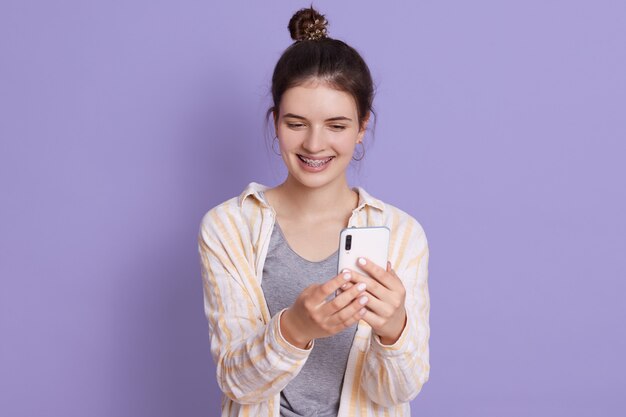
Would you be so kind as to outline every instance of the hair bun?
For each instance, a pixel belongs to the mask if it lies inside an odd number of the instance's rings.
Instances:
[[[288,28],[290,32],[292,39],[296,41],[311,40],[316,40],[327,37],[327,28],[328,22],[323,15],[318,12],[312,6],[309,8],[304,8],[297,11],[292,17],[289,22]]]

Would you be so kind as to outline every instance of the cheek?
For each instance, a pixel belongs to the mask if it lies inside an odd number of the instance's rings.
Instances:
[[[334,138],[333,143],[333,147],[339,151],[343,153],[352,153],[356,145],[356,141],[357,139],[353,132],[349,132],[344,134],[338,135]]]
[[[297,143],[298,139],[296,134],[292,130],[286,129],[279,129],[277,133],[279,138],[278,140],[282,148],[289,149],[293,147]]]

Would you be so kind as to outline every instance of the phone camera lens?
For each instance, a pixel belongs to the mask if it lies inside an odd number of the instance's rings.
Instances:
[[[350,250],[351,248],[352,235],[347,235],[346,237],[345,248],[346,250]]]

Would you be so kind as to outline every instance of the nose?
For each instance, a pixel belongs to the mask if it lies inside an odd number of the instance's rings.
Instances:
[[[308,153],[313,155],[322,151],[325,149],[325,141],[323,129],[317,127],[313,127],[309,129],[304,140],[302,144],[303,147]]]

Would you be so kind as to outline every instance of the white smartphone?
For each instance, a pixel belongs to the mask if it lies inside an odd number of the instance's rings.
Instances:
[[[340,232],[340,236],[337,273],[339,274],[345,267],[354,270],[362,274],[369,276],[366,272],[359,267],[357,260],[360,257],[365,257],[384,269],[387,267],[389,241],[390,235],[390,229],[385,226],[377,226],[373,227],[355,227],[345,228]],[[340,290],[335,294],[337,295],[341,292]]]

